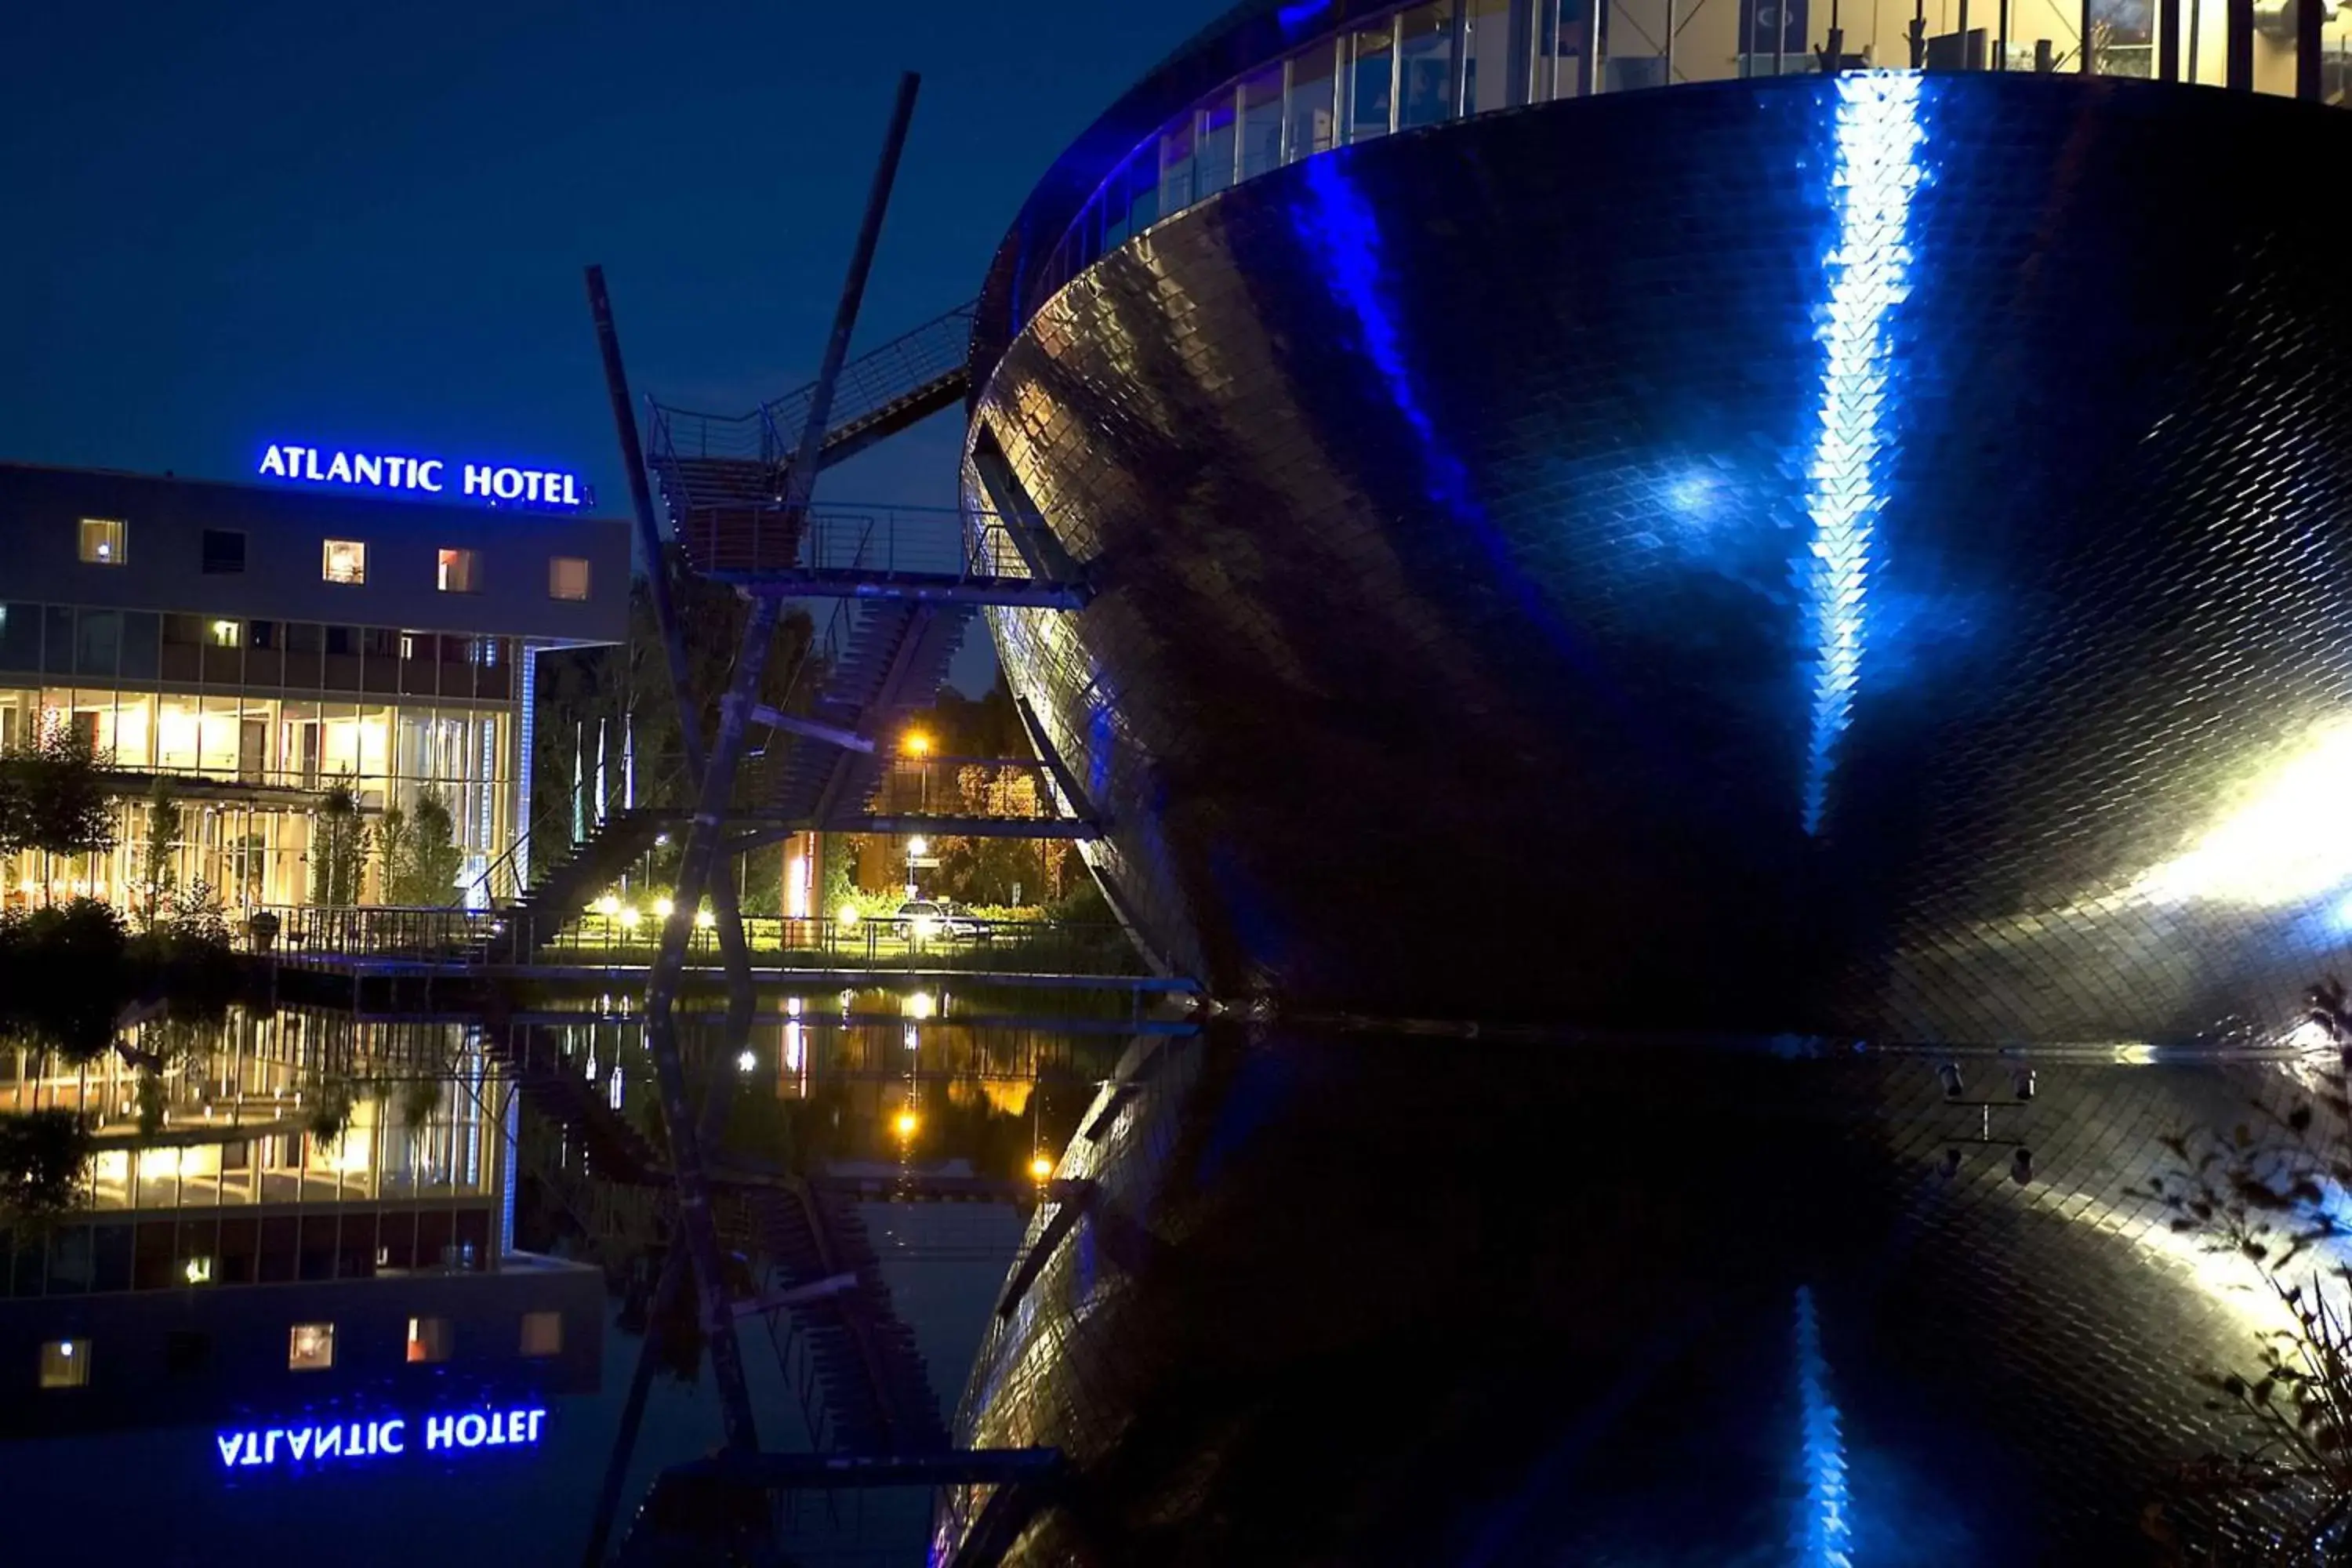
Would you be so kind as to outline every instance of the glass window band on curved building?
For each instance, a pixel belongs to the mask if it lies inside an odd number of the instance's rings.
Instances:
[[[1427,0],[1411,5],[1255,1],[1223,21],[1154,72],[1153,82],[1178,76],[1212,45],[1248,38],[1253,23],[1272,22],[1281,41],[1304,40],[1215,86],[1141,140],[1097,186],[1020,294],[1022,320],[1095,260],[1159,222],[1235,185],[1314,154],[1463,117],[1601,93],[1824,69],[1830,56],[1830,20],[1838,22],[1837,57],[1843,68],[1945,68],[2081,73],[2179,80],[2344,103],[2352,86],[2352,8],[2320,7],[2316,59],[2298,61],[2298,0],[2259,0],[2251,34],[2232,48],[2226,6],[2160,0],[1844,0],[1833,8],[1805,0]]]

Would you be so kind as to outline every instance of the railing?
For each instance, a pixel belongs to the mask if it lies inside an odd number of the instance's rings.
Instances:
[[[843,364],[829,409],[828,437],[846,427],[855,426],[966,367],[977,301],[962,304]],[[796,452],[815,390],[813,383],[762,405],[757,416],[774,447],[776,462],[789,461]]]
[[[872,578],[953,583],[1027,578],[1032,574],[1015,541],[1015,528],[1025,522],[1034,538],[1043,534],[1043,520],[1023,520],[992,512],[945,508],[883,507],[812,512],[794,521],[780,512],[748,509],[717,510],[676,521],[681,543],[695,560],[710,563],[713,573],[805,574],[815,579]]]
[[[486,895],[502,872],[510,874],[519,856],[533,853],[536,861],[534,875],[527,886],[517,877],[518,896],[527,896],[546,883],[587,840],[572,838],[569,829],[574,804],[568,795],[514,836],[514,839],[461,889],[459,898],[449,908],[463,907],[470,896]],[[682,762],[649,781],[640,781],[633,786],[618,778],[609,778],[602,799],[593,801],[583,826],[593,837],[609,816],[630,808],[672,805],[686,778]],[[535,852],[543,847],[552,852],[540,858]]]
[[[760,414],[720,416],[650,405],[651,444],[656,453],[688,458],[724,458],[774,463],[781,460],[764,436],[766,426]]]
[[[829,411],[828,441],[964,369],[977,304],[970,301],[849,361],[842,367]],[[814,398],[814,382],[740,416],[715,415],[649,403],[649,449],[656,458],[715,458],[756,461],[780,469],[793,460]]]
[[[914,755],[902,752],[894,757],[866,805],[874,814],[894,817],[980,817],[1013,821],[1054,820],[1061,816],[1049,770],[1042,763],[1027,759]]]
[[[982,921],[961,916],[923,919],[746,916],[742,921],[754,963],[761,966],[1115,974],[1137,972],[1131,948],[1117,925],[1029,921]],[[491,942],[521,925],[517,951],[536,951],[542,963],[643,966],[653,962],[665,922],[657,911],[631,907],[583,915],[541,935],[529,912],[377,908],[281,910],[278,950],[290,962],[305,963],[365,959],[486,965]],[[721,961],[715,930],[706,915],[689,933],[688,962],[715,968]]]
[[[1028,973],[1118,974],[1138,970],[1129,942],[1117,925],[1035,921],[977,921],[963,917],[904,921],[886,916],[848,921],[834,917],[744,916],[745,935],[755,963],[794,967],[877,969],[957,969]],[[541,946],[543,962],[649,963],[661,937],[661,923],[646,915],[590,913]],[[688,960],[714,966],[720,962],[715,931],[698,925],[688,944]]]
[[[320,956],[434,959],[465,958],[508,930],[509,916],[501,911],[446,908],[264,906],[279,922],[276,949],[292,959]]]

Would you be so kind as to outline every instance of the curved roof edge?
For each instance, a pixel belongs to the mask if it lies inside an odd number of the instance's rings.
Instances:
[[[971,403],[974,406],[995,364],[1023,324],[1018,307],[1029,268],[1047,258],[1097,188],[1144,139],[1159,131],[1170,118],[1219,85],[1281,56],[1301,42],[1335,30],[1355,16],[1394,10],[1400,0],[1245,0],[1179,47],[1100,116],[1057,158],[1032,191],[992,260],[980,298],[971,344]]]

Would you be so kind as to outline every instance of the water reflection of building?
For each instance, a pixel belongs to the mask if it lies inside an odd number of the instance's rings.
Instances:
[[[115,852],[67,863],[0,862],[6,901],[76,891],[117,900],[145,878],[146,792],[152,778],[169,778],[183,805],[176,880],[205,879],[232,905],[306,902],[312,814],[325,788],[345,780],[366,813],[414,808],[418,791],[432,786],[446,800],[468,874],[502,867],[489,891],[508,890],[501,860],[520,827],[533,659],[543,647],[617,640],[624,627],[629,568],[625,525],[569,515],[431,505],[122,474],[0,466],[0,532],[10,563],[0,615],[0,745],[18,741],[53,715],[79,729],[126,772]]]
[[[0,1232],[0,1429],[185,1418],[234,1403],[319,1397],[411,1376],[563,1392],[594,1385],[604,1287],[598,1273],[520,1252],[512,1246],[514,1093],[471,1028],[358,1024],[325,1015],[240,1016],[153,1073],[111,1054],[84,1068],[62,1067],[22,1047],[0,1051],[0,1113],[68,1109],[89,1117],[97,1138],[78,1207],[48,1224]]]
[[[1137,1043],[1069,1145],[976,1362],[956,1429],[960,1445],[1061,1449],[1076,1473],[1001,1561],[1021,1565],[1297,1561],[1411,1563],[2117,1563],[2148,1561],[2143,1510],[2168,1497],[2206,1520],[2221,1494],[2175,1489],[2179,1465],[2238,1436],[2200,1374],[2258,1365],[2261,1337],[2284,1317],[2241,1259],[2177,1234],[2145,1184],[2179,1165],[2167,1135],[2284,1108],[2305,1085],[2284,1065],[2085,1051],[2042,1058],[2028,1100],[2006,1061],[1903,1053],[1435,1040],[1283,1031]],[[950,1495],[932,1562],[951,1560],[989,1492]],[[2211,1561],[2270,1561],[2250,1546]]]

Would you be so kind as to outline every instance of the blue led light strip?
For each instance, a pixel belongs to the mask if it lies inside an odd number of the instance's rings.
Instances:
[[[1795,1560],[1801,1568],[1852,1568],[1846,1463],[1839,1410],[1829,1399],[1829,1366],[1821,1344],[1818,1320],[1810,1287],[1800,1287],[1796,1298],[1796,1346],[1801,1408],[1801,1449],[1803,1496],[1794,1534]]]
[[[1809,469],[1807,510],[1814,529],[1802,584],[1812,607],[1815,664],[1804,808],[1806,832],[1820,832],[1840,738],[1848,727],[1865,646],[1868,578],[1873,569],[1877,517],[1884,505],[1876,469],[1890,407],[1888,316],[1907,294],[1911,257],[1906,233],[1911,199],[1922,178],[1918,76],[1853,73],[1836,79],[1832,200],[1837,218],[1835,237],[1823,262],[1830,287],[1815,337],[1825,348],[1818,432]]]

